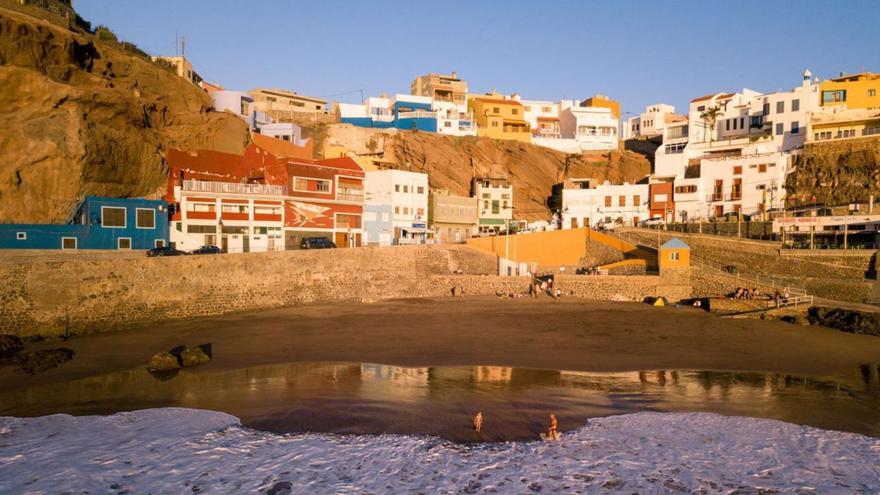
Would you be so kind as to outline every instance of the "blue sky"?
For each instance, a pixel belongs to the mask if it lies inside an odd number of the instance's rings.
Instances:
[[[537,0],[529,1],[371,1],[311,0],[306,2],[274,0],[251,1],[215,0],[74,0],[75,8],[94,25],[106,24],[124,39],[153,54],[174,54],[176,33],[187,38],[187,54],[203,77],[233,90],[269,86],[289,89],[306,94],[355,103],[364,94],[408,92],[411,80],[420,73],[456,71],[469,82],[471,92],[515,92],[527,99],[582,99],[599,92],[621,101],[623,112],[640,112],[648,103],[673,103],[680,112],[691,98],[711,92],[748,88],[767,92],[798,86],[804,68],[825,79],[841,72],[880,71],[880,5],[875,0],[809,1],[610,1],[598,2]]]

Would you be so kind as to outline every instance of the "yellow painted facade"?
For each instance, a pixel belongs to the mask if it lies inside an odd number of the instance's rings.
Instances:
[[[667,248],[661,247],[659,255],[659,267],[661,272],[666,269],[673,269],[688,268],[690,265],[690,248]]]
[[[855,116],[847,120],[840,118],[824,121],[814,120],[811,125],[811,134],[807,136],[809,142],[814,142],[837,139],[860,138],[865,137],[880,136],[880,112],[875,111],[873,116],[864,115],[865,111],[860,113],[863,115]],[[841,117],[849,113],[851,112],[842,112]]]
[[[581,102],[581,107],[589,107],[610,108],[615,118],[620,118],[621,110],[620,103],[603,95],[595,95]]]
[[[820,85],[820,106],[825,107],[844,105],[849,109],[873,109],[880,108],[880,74],[867,72],[823,81]]]
[[[506,236],[480,237],[468,239],[467,246],[521,263],[536,263],[541,266],[578,265],[581,259],[587,255],[588,242],[601,243],[621,251],[628,257],[642,257],[648,255],[633,245],[614,237],[593,231],[587,228],[576,228],[516,235]]]
[[[504,99],[502,95],[468,95],[468,110],[473,113],[477,128],[477,135],[496,139],[515,140],[525,142],[531,142],[531,129],[529,124],[524,118],[524,106],[517,101]]]

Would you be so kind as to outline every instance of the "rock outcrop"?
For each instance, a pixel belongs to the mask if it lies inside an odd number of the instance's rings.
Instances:
[[[167,171],[163,157],[165,147],[188,149],[204,148],[240,153],[248,140],[246,124],[234,116],[212,111],[210,99],[201,89],[124,45],[87,33],[72,30],[33,16],[0,7],[0,118],[4,130],[0,134],[0,217],[4,222],[63,223],[79,196],[100,195],[119,197],[155,197],[166,181]]]
[[[794,205],[799,200],[807,204],[815,202],[820,204],[835,205],[866,201],[871,194],[880,197],[880,137],[868,137],[857,139],[822,142],[806,145],[803,155],[795,157],[794,170],[787,178],[786,189]]]

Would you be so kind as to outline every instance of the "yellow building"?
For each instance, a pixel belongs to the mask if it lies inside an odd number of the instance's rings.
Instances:
[[[823,81],[820,85],[820,106],[824,107],[839,106],[844,106],[848,109],[880,109],[880,74],[865,72],[857,74],[849,75]]]
[[[813,114],[806,137],[808,142],[815,142],[831,140],[872,137],[880,137],[880,109],[869,110],[865,109],[848,110],[829,112],[818,112]]]
[[[661,273],[665,270],[670,269],[686,269],[690,267],[690,248],[683,242],[677,238],[673,238],[660,246],[658,257],[659,261],[659,266]]]
[[[615,118],[620,118],[621,110],[619,102],[611,99],[604,95],[595,95],[581,102],[580,107],[589,107],[610,108]]]
[[[515,140],[525,142],[531,142],[531,128],[529,124],[524,118],[524,106],[519,102],[494,93],[485,95],[468,95],[468,105],[477,125],[477,135],[497,139]]]

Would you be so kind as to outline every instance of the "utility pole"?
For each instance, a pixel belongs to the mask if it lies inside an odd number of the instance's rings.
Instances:
[[[845,214],[844,221],[844,250],[848,250],[848,225],[849,207],[847,207],[847,210]]]

